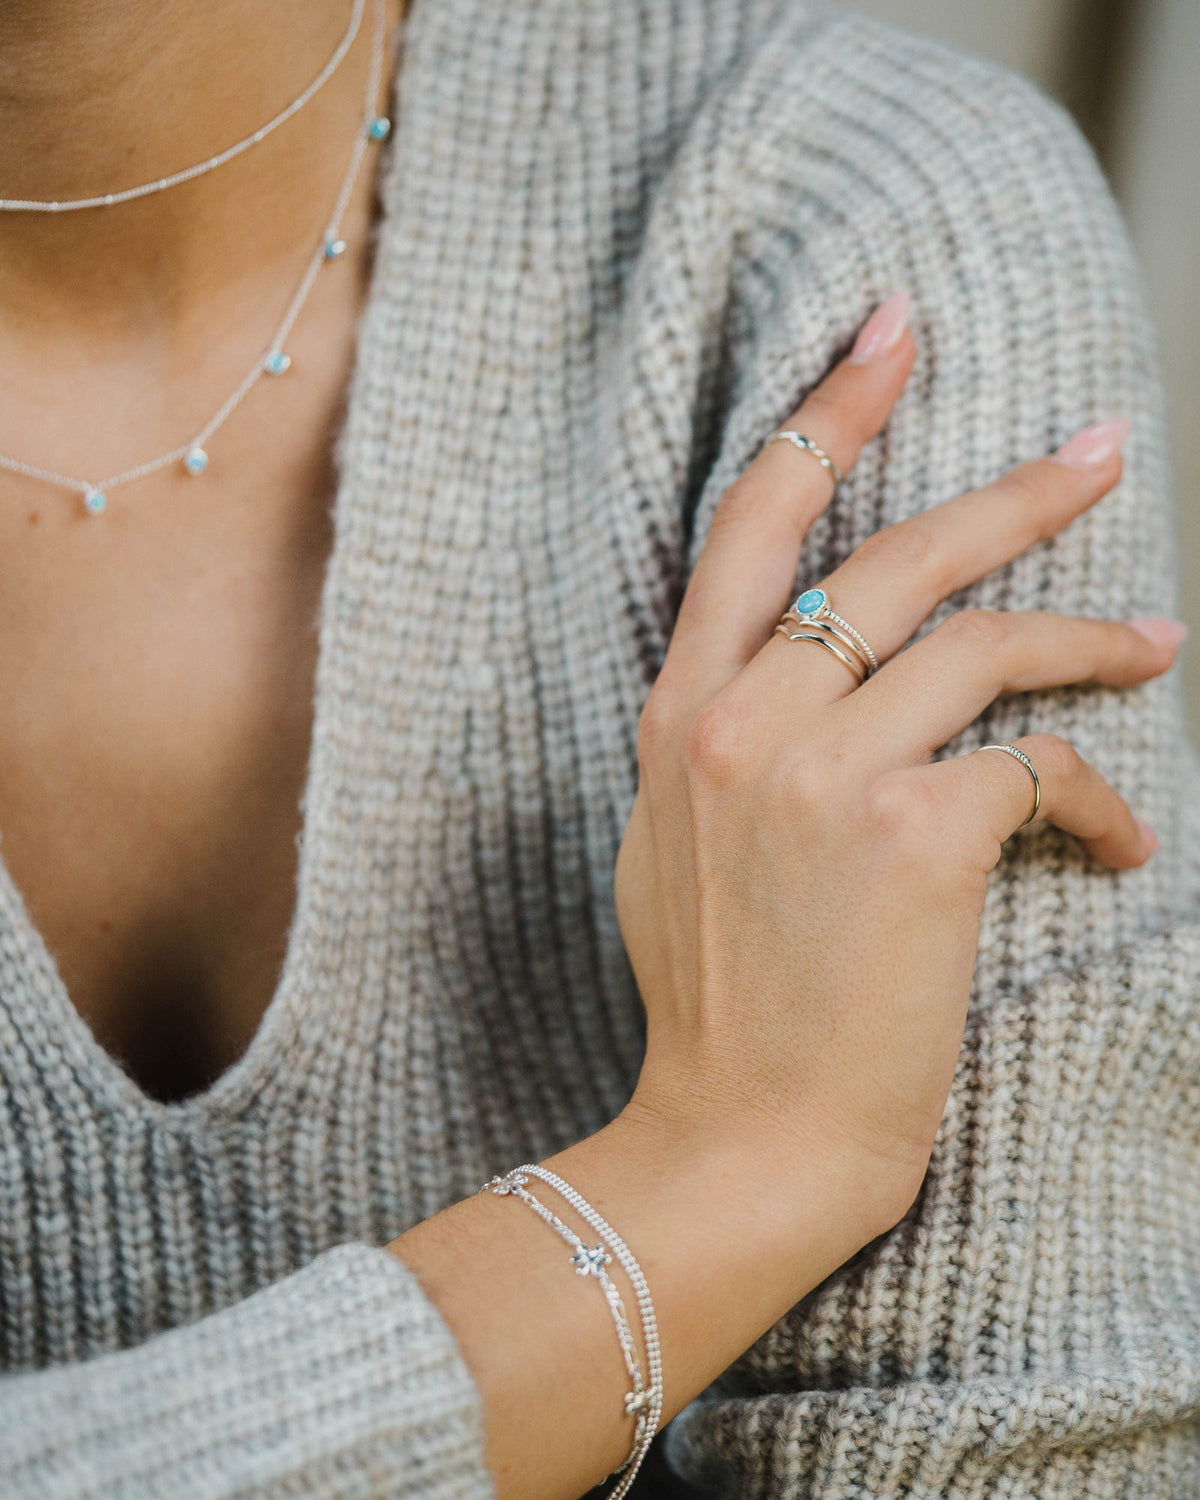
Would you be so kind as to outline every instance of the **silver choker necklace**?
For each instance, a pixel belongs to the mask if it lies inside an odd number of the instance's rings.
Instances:
[[[202,162],[151,182],[127,189],[79,199],[56,201],[0,198],[0,211],[58,213],[113,205],[150,195],[204,174],[241,154],[264,139],[303,107],[329,79],[342,61],[357,35],[363,14],[364,0],[353,0],[352,12],[346,31],[334,52],[318,75],[296,99],[264,125],[233,145]]]
[[[109,493],[118,486],[178,463],[187,475],[198,477],[210,466],[207,444],[263,375],[278,377],[289,371],[292,361],[284,346],[308,294],[321,268],[342,258],[347,247],[339,229],[365,152],[370,144],[387,141],[392,126],[388,117],[375,113],[381,77],[385,35],[385,0],[375,0],[373,38],[363,122],[356,133],[351,159],[319,243],[273,337],[234,391],[190,439],[164,454],[102,480],[93,481],[49,470],[0,454],[0,469],[80,493],[87,515],[101,516],[107,508]],[[363,0],[356,0],[356,14],[361,14]]]

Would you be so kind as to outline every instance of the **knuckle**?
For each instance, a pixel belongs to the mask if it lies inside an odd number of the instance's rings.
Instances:
[[[722,700],[714,699],[699,710],[688,727],[684,740],[684,761],[690,772],[704,781],[725,786],[735,779],[746,757],[745,730],[737,715]]]
[[[886,527],[867,538],[858,549],[859,557],[873,563],[881,563],[890,568],[927,573],[933,569],[937,561],[937,547],[934,528],[925,517],[915,517]]]
[[[942,640],[974,654],[992,655],[998,652],[1007,644],[1011,628],[1004,612],[979,608],[957,611],[946,618],[937,628]]]
[[[847,405],[835,395],[826,382],[814,388],[805,398],[796,416],[799,422],[808,425],[812,425],[811,419],[815,416],[821,419],[835,431],[845,426],[848,420]],[[814,439],[825,446],[820,437]]]
[[[678,715],[672,696],[660,677],[648,694],[638,719],[637,730],[637,751],[639,763],[643,770],[657,764],[666,746],[675,735]]]
[[[1066,739],[1056,734],[1045,733],[1026,737],[1019,745],[1029,757],[1038,773],[1060,784],[1077,780],[1087,773],[1087,764],[1077,749]]]
[[[867,790],[864,799],[864,809],[869,825],[876,835],[889,843],[898,844],[909,850],[919,849],[932,851],[936,846],[937,810],[938,802],[936,790],[930,781],[922,777],[909,774],[893,774],[877,778]]]
[[[769,776],[767,800],[770,805],[782,805],[792,812],[813,813],[829,810],[834,790],[831,786],[831,778],[827,765],[814,754],[793,749],[776,759]]]
[[[1040,539],[1054,531],[1047,503],[1052,477],[1050,466],[1042,463],[1022,464],[1008,472],[995,482],[995,488],[1003,498],[1020,510],[1023,522],[1030,534]],[[1054,465],[1059,474],[1053,477],[1062,478],[1063,465]]]
[[[849,450],[845,455],[848,463],[872,433],[869,415],[856,395],[856,384],[845,367],[838,366],[805,399],[797,414],[798,424],[828,451],[831,441]]]
[[[709,537],[718,534],[730,528],[742,525],[756,506],[755,483],[749,477],[747,471],[737,476],[722,494],[713,512],[708,529]]]

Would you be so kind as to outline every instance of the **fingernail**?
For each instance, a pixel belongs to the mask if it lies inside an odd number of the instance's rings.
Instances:
[[[1143,820],[1139,818],[1135,820],[1146,844],[1150,850],[1156,850],[1161,847],[1159,838],[1151,827]]]
[[[878,306],[862,326],[848,358],[849,362],[864,363],[882,358],[896,346],[906,326],[911,307],[911,298],[907,291],[902,290],[894,294]]]
[[[1184,622],[1165,617],[1137,617],[1126,622],[1154,644],[1177,646],[1188,636],[1190,626]]]
[[[1051,456],[1060,463],[1086,470],[1103,463],[1120,449],[1130,431],[1131,423],[1128,418],[1115,418],[1088,426],[1075,434],[1057,449]]]

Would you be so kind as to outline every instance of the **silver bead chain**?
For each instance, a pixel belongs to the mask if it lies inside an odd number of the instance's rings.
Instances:
[[[353,0],[352,11],[347,28],[336,49],[319,73],[297,98],[264,125],[233,145],[202,162],[151,182],[126,189],[78,199],[56,201],[0,198],[0,211],[59,213],[118,204],[158,192],[200,176],[229,161],[263,140],[307,104],[335,72],[357,36],[364,9],[364,0]]]
[[[614,1322],[623,1359],[632,1389],[625,1397],[625,1413],[635,1418],[635,1436],[630,1456],[614,1473],[622,1473],[632,1460],[642,1442],[649,1415],[649,1401],[638,1355],[620,1292],[604,1267],[613,1257],[602,1244],[590,1247],[527,1188],[528,1177],[519,1172],[512,1172],[504,1176],[494,1177],[485,1187],[494,1194],[517,1197],[525,1203],[574,1250],[570,1262],[579,1275],[596,1277]]]
[[[267,347],[234,390],[192,437],[168,452],[96,482],[29,464],[0,453],[0,469],[81,493],[86,514],[97,516],[106,511],[109,491],[181,461],[185,472],[195,478],[208,468],[209,458],[205,444],[233,413],[264,374],[278,377],[288,371],[292,360],[283,347],[323,264],[340,259],[347,247],[340,233],[340,224],[350,198],[365,151],[372,142],[384,142],[390,133],[390,120],[374,113],[381,79],[385,36],[385,0],[375,0],[373,40],[365,103],[365,119],[356,136],[351,159],[319,245],[307,264],[303,277]]]
[[[617,1483],[605,1500],[623,1500],[633,1483],[661,1423],[663,1397],[661,1353],[655,1312],[646,1279],[638,1262],[623,1240],[607,1222],[577,1191],[551,1170],[536,1164],[524,1164],[514,1169],[517,1174],[535,1176],[555,1189],[599,1235],[624,1269],[633,1288],[640,1316],[646,1357],[645,1426],[641,1439]]]

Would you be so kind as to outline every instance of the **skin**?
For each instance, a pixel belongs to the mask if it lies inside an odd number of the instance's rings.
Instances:
[[[318,278],[288,344],[298,378],[263,380],[210,445],[211,469],[198,481],[173,468],[115,490],[102,520],[82,516],[78,496],[0,471],[0,823],[5,861],[58,965],[75,1005],[104,1043],[155,1097],[175,1098],[208,1084],[244,1051],[274,990],[294,900],[298,804],[309,742],[319,591],[330,544],[331,442],[350,373],[353,331],[366,293],[372,188],[368,156],[346,219],[347,254]],[[179,444],[222,402],[256,358],[299,280],[343,175],[362,109],[371,41],[371,8],[341,68],[303,110],[249,153],[190,183],[117,207],[58,216],[0,213],[0,452],[83,476],[113,473]],[[0,8],[0,179],[8,196],[67,197],[136,184],[206,157],[277,113],[311,80],[341,38],[350,10],[340,3],[11,0]]]
[[[869,540],[826,582],[838,608],[872,640],[884,666],[861,688],[831,655],[775,636],[807,527],[830,499],[826,472],[785,444],[771,444],[723,497],[639,728],[640,784],[616,869],[617,910],[648,1014],[648,1055],[633,1100],[609,1126],[548,1161],[621,1230],[647,1272],[660,1321],[667,1421],[806,1292],[905,1213],[921,1184],[960,1043],[988,874],[1031,805],[1028,772],[996,752],[931,763],[931,754],[1000,694],[1078,682],[1133,687],[1170,667],[1180,635],[1170,625],[963,612],[897,655],[937,602],[1070,524],[1118,482],[1119,453],[1088,462],[1045,458]],[[0,475],[0,785],[5,854],[85,1016],[118,1052],[153,1024],[162,990],[190,986],[195,1000],[178,1059],[144,1058],[145,1074],[186,1087],[227,1065],[249,1039],[269,995],[293,895],[295,806],[308,734],[315,601],[326,551],[327,444],[363,280],[361,257],[351,275],[326,280],[303,322],[307,350],[341,350],[311,382],[281,383],[252,420],[227,429],[231,455],[201,507],[173,503],[190,480],[159,475],[96,526],[46,490]],[[170,195],[148,201],[142,237],[113,223],[79,260],[81,223],[0,217],[0,304],[17,311],[0,329],[0,448],[57,453],[63,466],[116,467],[126,461],[130,409],[150,451],[175,441],[177,411],[206,406],[241,316],[300,247],[244,212],[254,184],[274,193],[286,224],[300,223],[308,184],[284,149],[196,185],[203,236]],[[503,1500],[570,1500],[601,1480],[629,1451],[624,1373],[603,1301],[567,1271],[565,1246],[519,1202],[482,1193],[415,1226],[388,1246],[418,1275],[457,1338],[484,1402],[487,1461]],[[28,0],[0,14],[0,136],[12,192],[65,194],[105,182],[132,96],[162,98],[181,135],[149,133],[130,181],[214,149],[217,118],[246,129],[284,101],[255,94],[264,82],[231,73],[219,109],[181,86],[173,103],[157,86],[186,54],[178,29],[210,49],[231,33],[210,23],[225,3],[157,8]],[[1112,787],[1053,734],[1021,740],[1042,776],[1042,817],[1079,836],[1099,864],[1129,869],[1150,857],[1155,841]],[[911,370],[916,344],[905,330],[872,358],[843,360],[790,419],[848,468],[885,421]],[[317,6],[293,29],[273,0],[244,10],[285,52],[290,92],[334,44],[342,19]],[[63,157],[53,146],[86,78],[104,79],[113,96]],[[820,885],[784,878],[800,842]],[[361,73],[324,106],[351,119]],[[252,440],[262,422],[281,438],[264,455]]]

